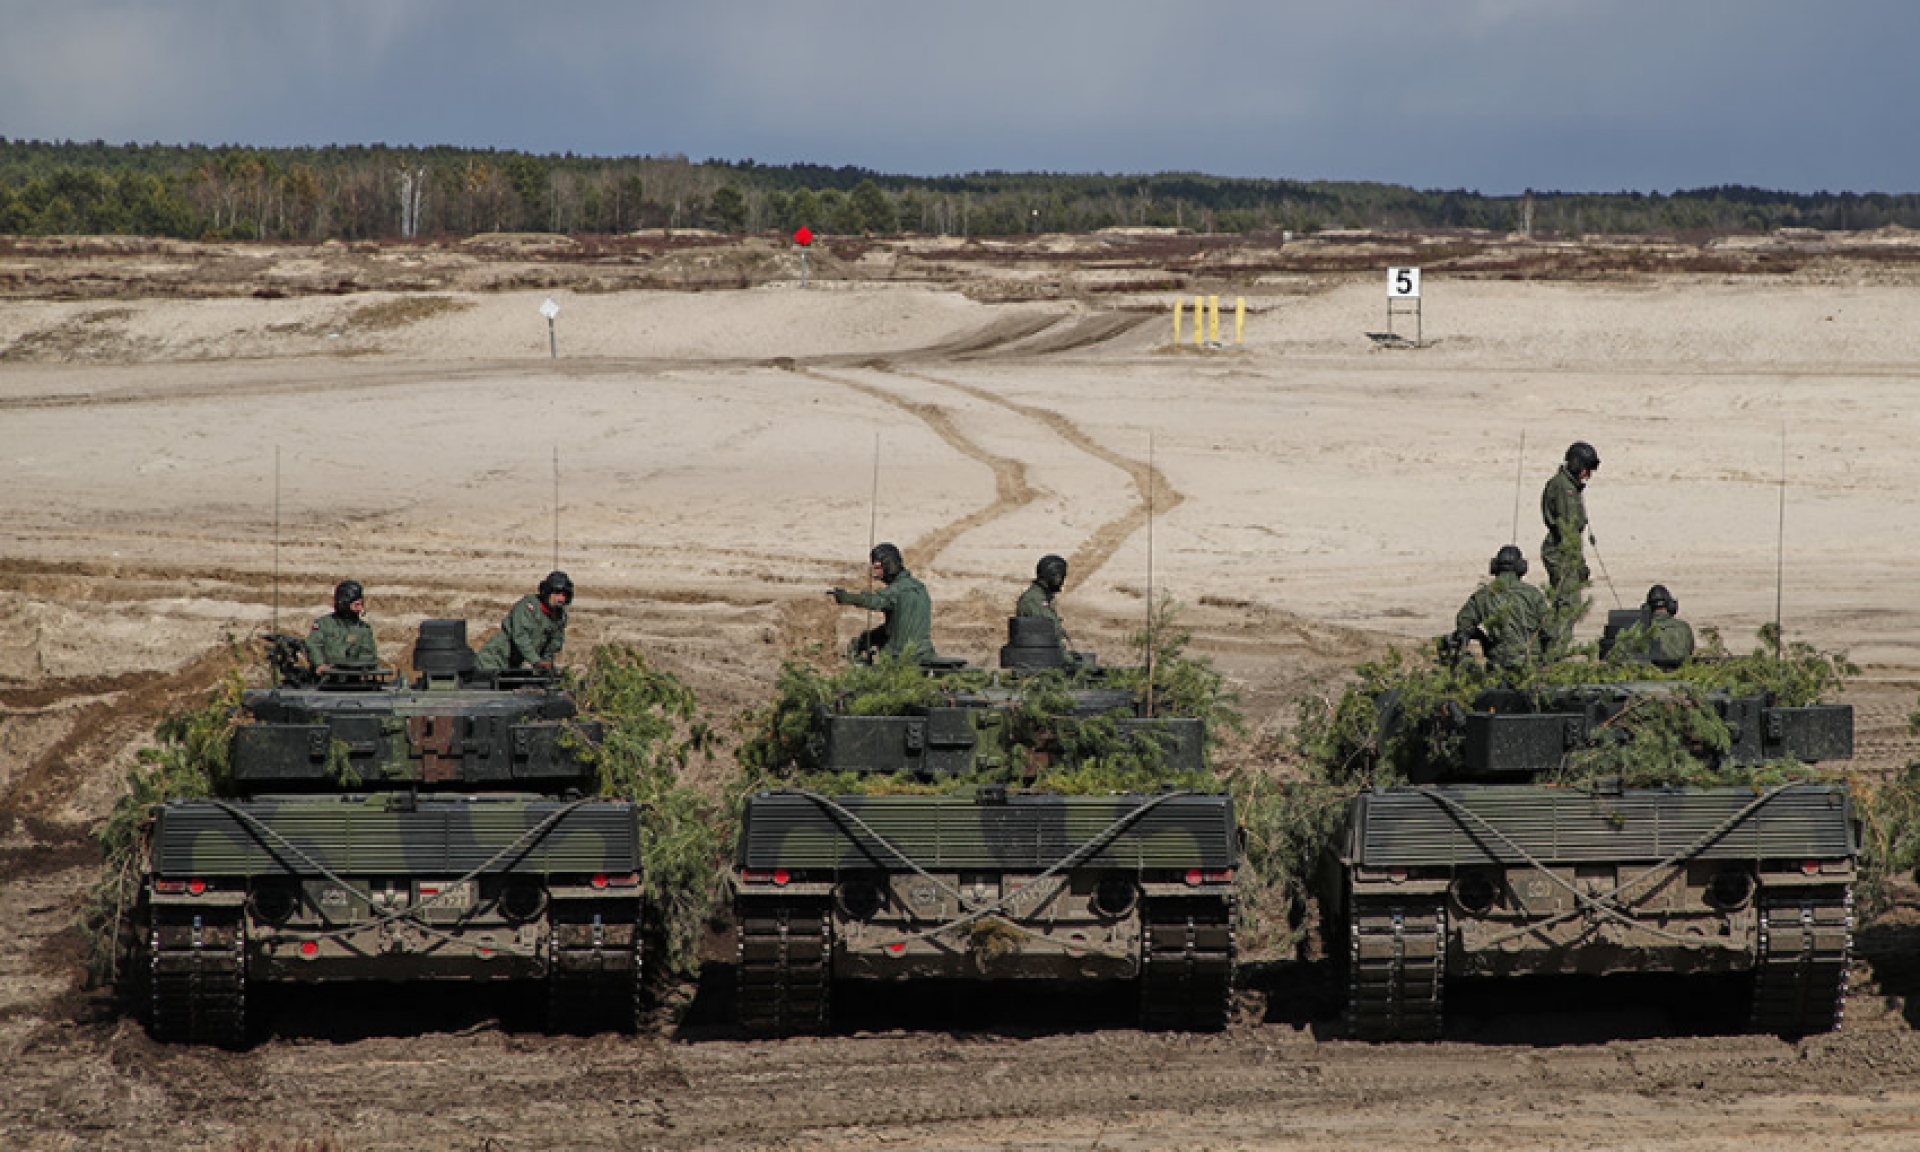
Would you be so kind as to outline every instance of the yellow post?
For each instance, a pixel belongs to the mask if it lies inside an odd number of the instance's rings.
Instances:
[[[1184,301],[1184,297],[1176,298],[1173,310],[1173,342],[1177,347],[1181,340]]]
[[[1209,312],[1209,343],[1215,346],[1219,345],[1219,297],[1211,294],[1208,298]]]
[[[1235,334],[1235,345],[1243,343],[1243,336],[1246,312],[1246,307],[1244,297],[1236,297],[1234,330]]]
[[[1192,344],[1196,347],[1203,346],[1204,334],[1204,297],[1196,296],[1194,302],[1194,318]]]

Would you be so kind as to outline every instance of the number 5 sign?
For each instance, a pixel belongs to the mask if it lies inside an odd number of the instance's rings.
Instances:
[[[1416,267],[1388,268],[1388,281],[1387,294],[1390,299],[1420,299],[1420,269]]]

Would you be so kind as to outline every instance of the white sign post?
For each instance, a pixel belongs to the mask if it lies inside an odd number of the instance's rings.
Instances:
[[[1416,267],[1398,267],[1387,269],[1388,333],[1393,332],[1393,317],[1397,314],[1412,314],[1416,321],[1416,332],[1415,345],[1420,346],[1422,342],[1421,292],[1420,288],[1421,270]]]
[[[560,311],[559,305],[550,298],[546,298],[540,308],[541,314],[546,318],[549,328],[550,350],[550,358],[557,359],[557,339],[555,325],[555,321]]]

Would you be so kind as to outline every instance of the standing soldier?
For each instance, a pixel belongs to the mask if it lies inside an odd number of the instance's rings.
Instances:
[[[930,637],[931,617],[930,597],[924,585],[905,568],[901,551],[892,543],[881,543],[870,551],[871,574],[884,585],[876,592],[853,592],[838,587],[827,592],[839,604],[881,610],[885,616],[881,626],[862,632],[850,645],[849,656],[871,660],[875,652],[924,659],[935,655]]]
[[[1601,462],[1594,447],[1583,441],[1569,445],[1563,464],[1547,482],[1541,496],[1542,515],[1547,531],[1542,547],[1557,625],[1563,640],[1571,633],[1572,616],[1592,575],[1584,560],[1583,540],[1591,539],[1583,491]]]
[[[1062,655],[1070,654],[1068,635],[1054,604],[1054,599],[1063,589],[1068,570],[1067,562],[1061,556],[1050,554],[1041,558],[1037,564],[1035,580],[1019,597],[1015,611],[1016,616],[1045,618],[1053,622]]]
[[[315,620],[305,641],[307,656],[316,674],[339,668],[372,669],[378,664],[377,647],[373,631],[363,618],[365,610],[364,590],[358,581],[346,580],[338,584],[334,591],[334,612]]]
[[[1529,565],[1517,545],[1501,546],[1488,568],[1494,579],[1476,590],[1457,613],[1455,631],[1449,642],[1454,652],[1464,651],[1469,639],[1480,639],[1488,664],[1497,669],[1514,669],[1544,660],[1550,639],[1547,629],[1548,604],[1541,590],[1521,581]]]
[[[478,669],[494,671],[531,667],[543,672],[552,672],[554,660],[563,648],[569,608],[574,594],[574,585],[565,572],[555,570],[540,582],[535,593],[522,597],[504,617],[499,631],[482,647],[477,657]]]

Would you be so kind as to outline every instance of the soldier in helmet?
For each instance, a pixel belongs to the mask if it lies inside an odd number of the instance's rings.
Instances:
[[[1561,629],[1571,632],[1571,617],[1592,574],[1584,559],[1583,541],[1591,539],[1583,492],[1601,462],[1595,448],[1582,440],[1567,447],[1563,464],[1544,486],[1541,499],[1542,514],[1547,531],[1542,547],[1555,614],[1562,618]]]
[[[315,674],[338,668],[371,669],[378,665],[378,651],[373,631],[364,619],[365,605],[364,590],[359,582],[345,579],[334,589],[334,611],[314,621],[305,642],[306,654]]]
[[[1691,626],[1677,617],[1678,601],[1664,585],[1654,585],[1649,590],[1642,608],[1642,622],[1622,633],[1611,652],[1615,658],[1635,662],[1643,662],[1669,669],[1677,667],[1691,657],[1695,644]]]
[[[1015,611],[1016,616],[1045,618],[1053,622],[1062,654],[1070,654],[1068,634],[1054,604],[1054,600],[1063,588],[1068,569],[1066,559],[1049,553],[1038,561],[1035,580],[1019,597]]]
[[[1489,665],[1498,669],[1514,669],[1544,660],[1549,644],[1547,599],[1540,590],[1521,581],[1529,565],[1518,546],[1507,545],[1500,548],[1490,562],[1489,570],[1494,579],[1475,590],[1456,615],[1456,629],[1449,642],[1454,651],[1463,651],[1469,639],[1479,639]]]
[[[574,584],[564,571],[550,572],[540,583],[535,593],[522,597],[503,618],[500,629],[479,651],[476,664],[480,669],[493,671],[531,667],[540,671],[551,671],[564,643],[569,607],[573,601]]]
[[[853,592],[837,587],[827,593],[839,604],[880,610],[884,616],[882,625],[862,632],[850,645],[849,654],[855,658],[870,659],[877,653],[924,658],[935,655],[930,637],[931,617],[930,597],[924,585],[905,568],[901,551],[892,543],[881,543],[870,550],[871,573],[883,586],[875,592]]]

